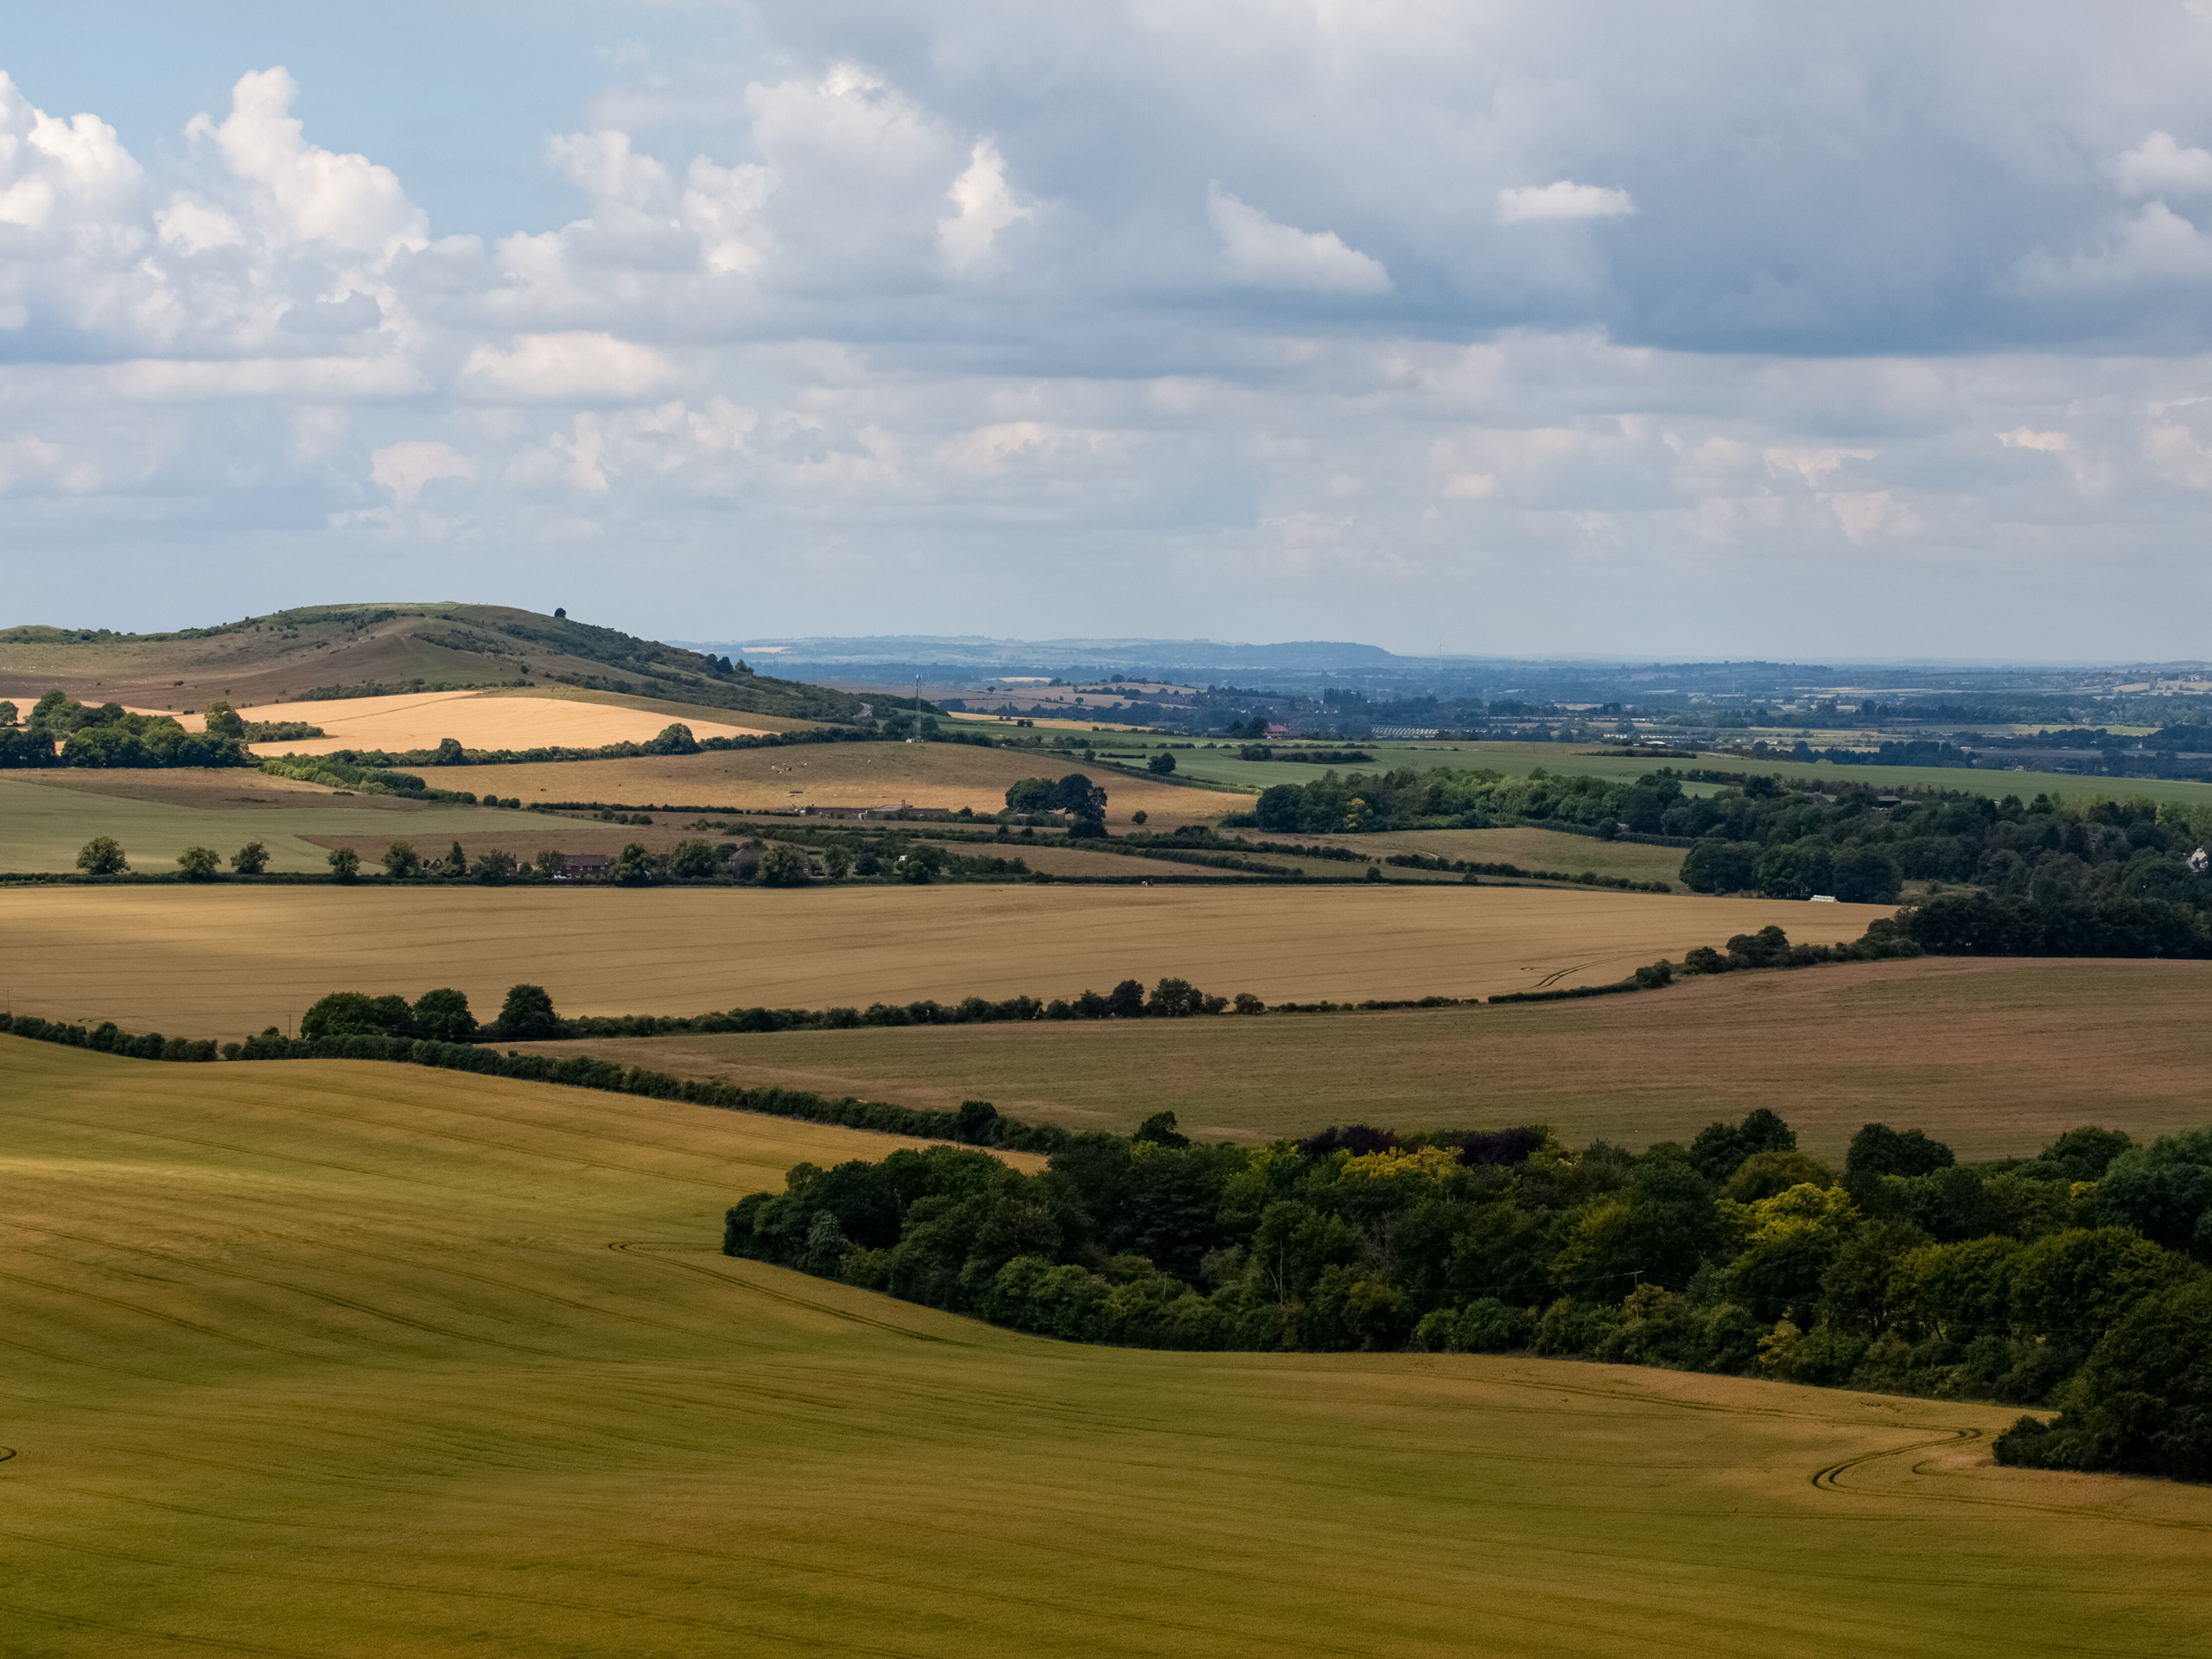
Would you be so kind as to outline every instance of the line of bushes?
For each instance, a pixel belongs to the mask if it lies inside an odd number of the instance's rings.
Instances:
[[[1556,871],[1532,871],[1509,862],[1445,859],[1440,855],[1407,853],[1389,855],[1383,861],[1389,866],[1465,874],[1467,878],[1487,876],[1549,881],[1621,891],[1666,893],[1672,891],[1669,882],[1641,880],[1588,871],[1575,874]]]

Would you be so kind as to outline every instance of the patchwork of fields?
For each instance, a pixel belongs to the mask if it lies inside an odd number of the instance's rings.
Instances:
[[[1192,1135],[1256,1142],[1355,1121],[1406,1129],[1548,1122],[1572,1145],[1601,1138],[1637,1149],[1765,1106],[1789,1120],[1807,1152],[1839,1164],[1848,1138],[1870,1119],[1923,1128],[1970,1160],[2030,1154],[2064,1130],[2090,1122],[2148,1137],[2212,1124],[2212,1031],[2198,1015],[2212,992],[2212,963],[1927,959],[1693,980],[1657,993],[1537,1005],[1176,1021],[1040,1023],[654,1038],[533,1045],[689,1075],[946,1109],[978,1096],[1022,1119],[1126,1133],[1154,1112],[1171,1109]]]
[[[234,1037],[296,1019],[310,1001],[333,988],[410,994],[450,984],[489,1009],[513,982],[543,983],[563,1012],[685,1014],[742,1006],[822,1007],[937,998],[1070,995],[1123,979],[1179,976],[1221,995],[1249,990],[1268,1001],[1465,996],[1619,979],[1637,965],[1775,923],[1810,943],[1856,938],[1884,907],[1503,887],[1256,886],[1066,887],[1037,885],[677,889],[80,887],[21,889],[6,894],[7,967],[14,1010],[65,1019],[106,1019],[173,1035]]]
[[[0,1080],[10,1199],[1,1226],[0,1647],[60,1659],[122,1653],[711,1655],[1587,1654],[1692,1649],[1709,1655],[2187,1652],[2206,1628],[2204,1489],[2000,1471],[1985,1451],[2009,1411],[1622,1368],[1470,1357],[1184,1355],[1072,1346],[1027,1338],[715,1253],[722,1205],[796,1162],[879,1154],[885,1138],[602,1095],[373,1065],[160,1065],[2,1040]]]

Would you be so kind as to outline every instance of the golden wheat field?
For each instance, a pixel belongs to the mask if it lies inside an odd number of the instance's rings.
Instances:
[[[174,1035],[230,1037],[295,1019],[310,1001],[334,988],[408,993],[451,984],[484,1007],[518,980],[543,984],[563,1012],[685,1014],[741,1006],[819,1007],[918,1000],[1070,995],[1128,977],[1182,976],[1218,995],[1249,990],[1270,1001],[1459,996],[1618,979],[1636,965],[1774,923],[1814,942],[1855,938],[1882,909],[1861,906],[1486,887],[1142,887],[958,885],[756,889],[79,887],[15,889],[0,898],[0,948],[13,1009],[64,1020],[102,1019]]]
[[[305,703],[289,702],[240,709],[248,721],[305,721],[327,733],[323,739],[288,740],[251,745],[256,754],[320,754],[346,749],[404,751],[435,748],[448,736],[471,750],[580,747],[649,741],[671,723],[667,717],[645,710],[573,699],[460,691],[427,691]],[[697,739],[759,734],[766,728],[702,720],[694,716],[684,721]]]
[[[1020,1119],[1127,1134],[1155,1111],[1175,1110],[1187,1133],[1254,1143],[1353,1121],[1404,1129],[1549,1123],[1568,1143],[1688,1141],[1707,1123],[1767,1107],[1788,1118],[1805,1150],[1839,1166],[1849,1138],[1869,1120],[1923,1128],[1970,1161],[2032,1154],[2064,1130],[2091,1122],[2146,1138],[2212,1125],[2212,1033],[2199,1013],[2212,996],[2212,963],[1926,958],[1690,980],[1657,993],[1532,1005],[1205,1020],[1027,1023],[581,1040],[531,1046],[696,1077],[950,1109],[976,1096]]]
[[[474,1656],[1876,1656],[2183,1654],[2201,1646],[2212,1592],[2202,1568],[2212,1492],[2174,1484],[1999,1470],[1985,1449],[2007,1411],[1592,1364],[1463,1356],[1190,1355],[1073,1346],[1025,1337],[716,1253],[721,1209],[798,1160],[880,1155],[888,1139],[643,1100],[365,1063],[161,1065],[0,1039],[0,1128],[9,1192],[0,1239],[0,1650],[49,1659],[232,1654],[341,1659]]]
[[[436,780],[442,787],[536,801],[581,801],[752,810],[806,806],[875,806],[900,804],[995,813],[1005,808],[1005,790],[1018,779],[1040,775],[1056,777],[1080,767],[1080,761],[1065,756],[946,743],[846,742],[632,760],[442,768]],[[1108,818],[1120,823],[1134,810],[1147,810],[1155,827],[1207,820],[1251,804],[1244,795],[1174,785],[1093,769],[1093,780],[1109,791]]]

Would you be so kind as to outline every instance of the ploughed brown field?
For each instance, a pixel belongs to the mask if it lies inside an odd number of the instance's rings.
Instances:
[[[654,758],[440,768],[434,781],[442,788],[540,802],[571,801],[757,810],[817,806],[912,806],[988,813],[1003,810],[1007,787],[1023,778],[1065,775],[1083,765],[1068,756],[944,743],[885,742],[816,744]],[[1250,796],[1179,785],[1094,769],[1087,775],[1109,791],[1108,820],[1122,824],[1133,810],[1146,810],[1154,828],[1216,819],[1225,812],[1249,810]]]
[[[1969,1160],[2031,1154],[2064,1129],[2092,1122],[2147,1136],[2212,1125],[2212,962],[1924,959],[1696,979],[1659,991],[1560,1003],[1357,1014],[707,1035],[541,1045],[679,1073],[947,1109],[976,1096],[1019,1118],[1126,1132],[1154,1111],[1173,1109],[1191,1134],[1256,1141],[1353,1121],[1404,1128],[1548,1122],[1575,1144],[1599,1137],[1638,1147],[1767,1106],[1790,1121],[1807,1151],[1834,1160],[1866,1122],[1923,1128]]]
[[[1107,1659],[1694,1654],[1716,1658],[2196,1653],[2203,1644],[2212,1493],[2199,1486],[1999,1469],[1986,1449],[2012,1410],[1580,1363],[1459,1355],[1175,1353],[1079,1346],[1014,1333],[717,1252],[721,1208],[798,1162],[880,1156],[890,1138],[627,1097],[365,1062],[164,1065],[0,1039],[0,1652],[60,1659],[245,1654],[336,1659],[557,1654],[569,1659],[1094,1655]]]
[[[10,890],[0,912],[5,973],[14,1010],[193,1037],[233,1037],[291,1020],[331,989],[406,993],[453,985],[488,1015],[514,982],[543,984],[563,1012],[686,1014],[753,1005],[811,1007],[1074,994],[1128,978],[1184,977],[1219,995],[1249,990],[1270,1002],[1458,996],[1618,980],[1637,965],[1775,923],[1812,942],[1857,938],[1878,907],[1490,887],[1129,887],[1081,888],[1015,884],[805,888],[73,887]]]

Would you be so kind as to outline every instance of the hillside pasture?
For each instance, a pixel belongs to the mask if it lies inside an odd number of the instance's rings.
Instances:
[[[0,1109],[10,1198],[0,1226],[0,1328],[7,1331],[0,1649],[54,1659],[220,1652],[349,1659],[391,1655],[896,1656],[1542,1656],[1693,1649],[1720,1658],[2190,1651],[2206,1626],[2204,1488],[1999,1470],[1985,1449],[2011,1411],[1592,1364],[1456,1356],[1192,1355],[1079,1347],[1018,1335],[715,1252],[722,1206],[798,1161],[880,1155],[887,1139],[689,1107],[385,1065],[159,1065],[0,1039]]]
[[[305,721],[327,733],[325,738],[277,741],[251,745],[256,754],[326,754],[344,749],[401,752],[435,748],[448,737],[473,750],[523,750],[542,747],[587,747],[649,741],[671,722],[656,714],[612,705],[557,698],[444,691],[351,698],[312,704],[273,704],[239,710],[248,721]],[[759,735],[766,728],[694,718],[687,721],[696,739]]]
[[[1352,1121],[1407,1129],[1548,1122],[1573,1145],[1599,1137],[1637,1149],[1765,1106],[1784,1115],[1813,1154],[1839,1161],[1852,1135],[1870,1120],[1923,1128],[1969,1160],[2031,1154],[2065,1129],[2092,1122],[2148,1138],[2212,1123],[2212,1031],[2197,1014],[2212,994],[2212,963],[1928,959],[1693,980],[1658,992],[1541,1005],[1200,1020],[982,1025],[585,1041],[532,1046],[691,1076],[948,1109],[977,1096],[1021,1119],[1126,1133],[1155,1111],[1175,1110],[1186,1133],[1254,1143]]]
[[[1027,777],[1064,775],[1083,764],[1065,755],[959,744],[886,742],[830,743],[643,759],[439,768],[436,780],[442,787],[547,802],[574,801],[760,810],[808,806],[913,806],[994,814],[1004,809],[1007,786]],[[1125,823],[1133,810],[1146,810],[1156,828],[1208,820],[1250,805],[1246,797],[1160,783],[1147,777],[1105,774],[1093,776],[1109,791],[1108,820]]]
[[[269,850],[272,872],[326,872],[329,847],[344,842],[380,854],[391,839],[442,848],[450,838],[517,847],[532,842],[529,831],[543,821],[473,806],[416,803],[394,796],[348,795],[244,769],[214,771],[54,771],[0,774],[0,873],[72,871],[83,844],[97,836],[112,836],[123,845],[134,869],[152,874],[174,870],[175,859],[188,846],[211,846],[226,858],[250,840],[261,840]]]
[[[1855,938],[1881,908],[1494,887],[1117,887],[968,885],[756,888],[89,887],[28,888],[6,894],[7,966],[15,1010],[190,1036],[236,1037],[296,1018],[310,1001],[334,988],[407,992],[454,985],[487,1011],[516,981],[543,984],[563,1012],[689,1014],[751,1005],[811,1007],[970,996],[1068,995],[1130,977],[1182,976],[1217,995],[1250,990],[1270,1002],[1458,996],[1618,979],[1637,965],[1775,923],[1809,943]]]

